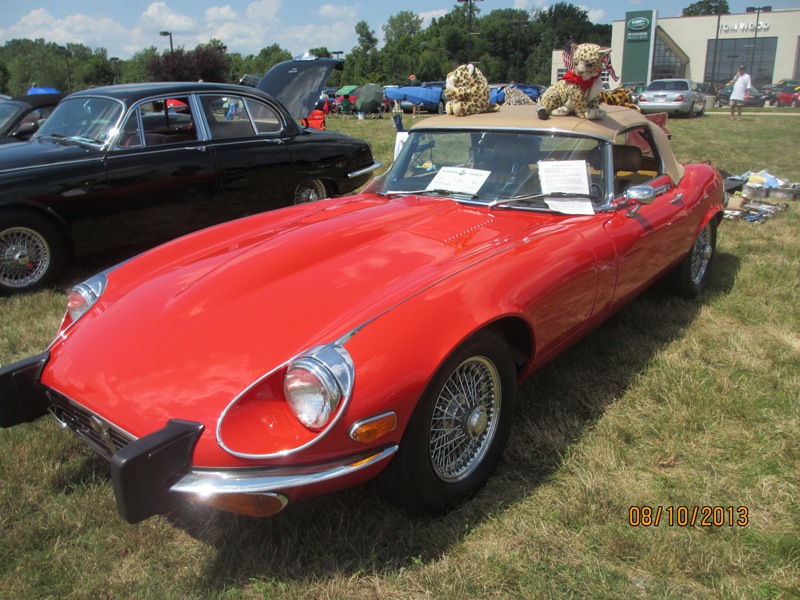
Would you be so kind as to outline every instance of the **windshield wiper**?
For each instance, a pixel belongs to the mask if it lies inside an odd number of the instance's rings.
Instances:
[[[382,195],[387,196],[425,195],[432,195],[457,198],[464,197],[473,200],[479,200],[479,195],[443,189],[422,189],[420,190],[399,190],[382,192]]]
[[[552,192],[550,193],[545,193],[522,195],[506,199],[501,199],[493,201],[488,204],[488,208],[492,208],[518,202],[530,202],[538,200],[542,200],[551,198],[555,199],[570,198],[588,199],[593,200],[596,198],[590,194],[562,192]]]

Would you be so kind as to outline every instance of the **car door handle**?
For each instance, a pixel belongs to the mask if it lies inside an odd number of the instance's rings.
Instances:
[[[207,147],[205,146],[191,146],[189,147],[185,147],[186,150],[201,152],[205,152]]]
[[[670,204],[677,204],[682,203],[683,195],[683,193],[677,193],[674,198],[670,201]]]

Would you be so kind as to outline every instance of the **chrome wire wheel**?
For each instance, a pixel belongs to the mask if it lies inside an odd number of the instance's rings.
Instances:
[[[710,227],[706,226],[696,239],[691,254],[691,268],[690,275],[692,283],[699,286],[703,281],[711,259],[713,254],[713,248],[710,237]]]
[[[436,476],[448,483],[458,482],[469,476],[481,463],[491,444],[497,430],[501,406],[502,393],[500,376],[494,364],[485,357],[473,356],[461,363],[451,374],[443,386],[434,406],[430,429],[429,444],[430,459]]]
[[[51,249],[45,237],[34,229],[18,226],[0,231],[0,286],[15,289],[24,289],[35,285],[45,276],[51,263]]]
[[[324,183],[318,179],[306,181],[298,185],[295,189],[293,197],[294,204],[301,204],[310,202],[314,202],[327,197],[327,191]]]

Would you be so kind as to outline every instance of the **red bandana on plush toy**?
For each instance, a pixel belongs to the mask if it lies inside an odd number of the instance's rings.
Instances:
[[[599,74],[596,76],[587,80],[582,79],[578,74],[571,70],[566,72],[562,79],[567,82],[576,84],[580,86],[583,90],[587,90],[591,88],[594,83],[599,76]]]

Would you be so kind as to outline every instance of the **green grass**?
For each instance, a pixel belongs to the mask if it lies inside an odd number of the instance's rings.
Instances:
[[[513,437],[497,473],[478,497],[442,518],[424,519],[390,506],[368,486],[298,503],[273,518],[260,520],[189,507],[170,520],[158,517],[132,527],[118,518],[105,463],[48,419],[0,432],[0,598],[564,598],[800,598],[800,227],[797,201],[788,212],[763,224],[724,221],[719,232],[719,255],[709,290],[691,303],[652,290],[523,385]],[[745,115],[744,121],[732,123],[723,115],[669,121],[676,153],[684,159],[706,160],[732,173],[761,169],[800,182],[799,117]],[[37,352],[47,345],[59,321],[66,287],[101,264],[73,268],[56,290],[0,300],[0,365]],[[747,526],[630,526],[629,507],[746,506],[749,518]],[[331,118],[328,126],[371,140],[376,155],[388,166],[395,141],[390,119],[361,121]]]

